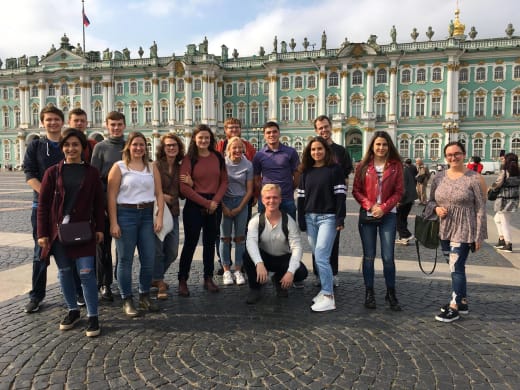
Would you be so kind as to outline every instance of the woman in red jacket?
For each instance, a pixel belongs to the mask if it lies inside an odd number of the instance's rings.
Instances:
[[[399,303],[396,297],[395,281],[394,245],[396,233],[396,206],[402,196],[404,189],[402,165],[399,154],[390,137],[385,131],[376,131],[365,155],[357,168],[354,180],[353,195],[361,206],[358,226],[361,238],[363,250],[363,274],[366,291],[365,300],[365,308],[376,309],[376,303],[374,291],[374,262],[376,254],[377,238],[378,230],[380,240],[384,274],[387,289],[385,300],[389,304],[391,309],[396,311],[401,310]]]
[[[82,159],[82,153],[87,147],[87,139],[82,131],[75,129],[67,129],[63,134],[59,145],[65,156],[63,161],[47,169],[42,181],[39,196],[39,206],[37,212],[37,227],[38,245],[42,248],[41,259],[53,255],[57,264],[61,289],[69,311],[60,324],[60,330],[71,330],[80,319],[80,313],[76,298],[76,288],[72,272],[77,272],[80,277],[88,314],[88,327],[86,333],[88,337],[98,336],[100,332],[98,317],[98,297],[95,265],[96,243],[103,242],[104,218],[104,193],[98,170]],[[71,246],[62,244],[58,238],[58,223],[90,221],[94,235],[88,243]]]

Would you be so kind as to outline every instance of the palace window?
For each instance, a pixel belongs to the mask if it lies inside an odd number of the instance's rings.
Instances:
[[[288,101],[282,101],[281,106],[281,120],[285,122],[290,120],[290,106]]]
[[[149,81],[145,81],[144,84],[143,88],[144,90],[144,94],[151,94],[152,90],[151,82]]]
[[[362,99],[358,97],[354,97],[351,101],[351,115],[352,117],[361,118],[362,114]]]
[[[202,106],[200,102],[200,101],[197,100],[194,105],[194,122],[199,124],[202,119]]]
[[[38,87],[36,86],[32,86],[31,89],[31,97],[38,97]]]
[[[285,76],[286,77],[282,77],[281,82],[281,90],[289,90],[290,86],[290,82],[289,77]]]
[[[253,82],[250,84],[251,94],[253,96],[257,96],[259,93],[259,87],[258,82]]]
[[[480,67],[476,69],[476,81],[480,81],[481,82],[485,81],[485,79],[486,71],[484,67]]]
[[[246,94],[246,84],[244,82],[240,82],[238,85],[238,95],[241,96],[245,96]]]
[[[94,82],[94,86],[93,93],[95,95],[101,95],[102,93],[102,86],[100,82],[96,82],[95,84]]]
[[[441,115],[441,97],[439,96],[432,96],[431,101],[431,116],[433,117],[437,117]]]
[[[338,87],[339,85],[339,80],[338,73],[336,72],[331,72],[329,75],[329,87]]]
[[[404,158],[409,158],[410,154],[409,153],[409,141],[405,139],[399,141],[399,154]]]
[[[352,85],[358,85],[356,86],[362,85],[362,72],[359,70],[355,70],[352,74]]]
[[[246,106],[244,103],[240,103],[238,106],[238,119],[242,122],[240,123],[246,124]]]
[[[484,155],[484,143],[482,139],[478,138],[473,140],[473,151],[472,155],[475,156],[483,157]]]
[[[475,99],[475,114],[473,114],[477,117],[483,117],[485,114],[485,97],[483,96],[477,96]]]
[[[441,68],[437,67],[434,67],[432,71],[432,81],[434,82],[438,82],[442,81],[442,73]]]
[[[124,86],[122,82],[118,82],[117,84],[116,82],[116,95],[120,96],[124,94]]]
[[[77,84],[74,84],[74,95],[78,96],[81,95],[81,85],[79,83],[75,83]]]
[[[383,97],[378,97],[376,100],[376,121],[380,122],[386,120],[386,99]]]
[[[169,109],[167,101],[165,101],[161,103],[160,111],[160,115],[161,119],[160,120],[162,125],[167,125],[169,120]]]
[[[132,104],[131,109],[130,107],[131,117],[131,122],[134,126],[135,125],[138,123],[138,108],[136,104]]]
[[[501,66],[497,66],[494,70],[494,81],[503,81],[504,79],[504,68]]]
[[[424,151],[425,145],[425,144],[423,140],[421,139],[416,139],[414,143],[414,158],[419,158],[423,159],[425,155],[425,149]]]
[[[94,105],[94,111],[93,109],[94,117],[94,124],[97,125],[101,125],[103,120],[102,115],[102,106],[100,102],[98,101],[96,101]]]
[[[513,74],[513,78],[516,80],[520,79],[520,65],[518,65],[514,67]]]
[[[150,125],[152,121],[152,108],[150,103],[148,102],[149,103],[144,103],[146,104],[144,108],[145,119],[145,123],[146,125]]]
[[[136,81],[132,81],[130,84],[130,94],[133,95],[137,95],[138,88],[137,83]]]
[[[161,80],[160,85],[160,92],[163,93],[167,93],[169,89],[169,84],[168,80]]]
[[[303,87],[303,78],[300,76],[296,76],[294,79],[294,83],[295,89],[302,89]]]
[[[67,96],[69,93],[69,89],[67,84],[65,83],[64,82],[61,86],[61,95],[63,96]]]
[[[197,78],[194,81],[193,91],[198,92],[202,91],[202,83],[201,79]]]
[[[464,83],[469,81],[469,73],[467,68],[461,68],[459,72],[459,82],[464,82]]]
[[[379,84],[386,84],[387,82],[387,73],[386,69],[380,69],[377,71],[376,82]]]
[[[515,155],[519,155],[520,153],[520,138],[516,137],[512,139],[511,144],[511,152],[517,154]]]
[[[224,95],[227,96],[232,96],[233,92],[232,84],[230,83],[228,84],[226,84],[224,90]]]
[[[314,101],[315,100],[308,100],[307,103],[307,119],[310,120],[314,120],[314,119],[316,116],[316,105]]]
[[[269,106],[268,102],[264,102],[263,107],[263,116],[264,122],[267,122],[269,119]]]
[[[498,159],[500,152],[503,148],[501,139],[497,138],[495,138],[491,140],[491,158],[494,159]]]
[[[513,96],[512,105],[512,114],[516,116],[520,115],[520,95],[515,95]]]
[[[263,91],[264,95],[268,95],[269,93],[269,82],[264,82],[263,85]]]
[[[435,138],[430,141],[430,159],[435,160],[439,159],[440,157],[440,144],[439,140]]]
[[[227,119],[233,117],[233,107],[231,103],[227,103],[225,106],[225,118]]]
[[[48,96],[52,96],[51,97],[55,96],[56,92],[55,87],[53,84],[50,84],[48,88]],[[4,97],[4,99],[7,99],[7,97]]]
[[[503,114],[503,96],[493,96],[493,115],[496,116],[502,116]]]
[[[331,119],[334,114],[338,113],[338,103],[336,99],[330,99],[328,103],[328,107],[327,114]]]
[[[32,126],[37,127],[38,127],[40,122],[39,115],[39,110],[37,107],[32,109],[32,120],[31,122]]]
[[[251,125],[255,126],[259,125],[260,122],[259,117],[259,108],[257,104],[255,102],[255,104],[251,106],[251,114],[250,112],[251,120]]]
[[[178,121],[179,123],[183,123],[185,119],[185,105],[181,103],[177,105],[177,115]]]
[[[294,120],[297,121],[302,121],[303,119],[303,102],[300,100],[298,100],[294,102]]]
[[[184,79],[180,78],[177,82],[177,92],[184,92],[185,87],[185,83]]]
[[[316,87],[316,76],[314,75],[309,75],[307,78],[307,88],[310,89],[315,89]]]
[[[401,73],[401,83],[402,83],[406,84],[411,82],[411,71],[408,69],[404,69]]]
[[[425,115],[425,97],[424,95],[420,95],[416,97],[416,109],[415,116],[418,117],[424,117]]]
[[[426,82],[426,70],[422,68],[417,70],[416,79],[417,77],[417,82]]]
[[[402,97],[401,95],[400,113],[400,117],[403,118],[409,118],[411,114],[410,113],[411,100],[409,95],[403,95]]]

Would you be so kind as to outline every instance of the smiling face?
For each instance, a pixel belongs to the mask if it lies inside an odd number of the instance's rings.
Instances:
[[[42,124],[46,131],[49,138],[53,140],[57,137],[59,138],[61,134],[61,130],[63,126],[64,122],[58,114],[48,112],[44,114]]]
[[[227,138],[229,139],[233,137],[240,137],[241,135],[241,126],[235,123],[231,123],[225,126],[225,133]]]
[[[322,137],[323,138],[328,142],[331,140],[332,131],[331,133],[332,128],[330,122],[326,119],[322,120],[317,120],[315,124],[315,131],[317,135]]]
[[[83,148],[81,142],[79,138],[75,136],[70,136],[63,142],[62,151],[64,153],[65,159],[67,163],[80,163],[82,160],[82,156]]]
[[[448,147],[447,147],[445,151],[445,158],[450,167],[455,169],[464,167],[465,154],[462,150],[458,145],[452,145]]]
[[[317,141],[313,141],[311,145],[310,150],[310,154],[315,163],[314,165],[316,166],[320,166],[324,165],[325,158],[326,154],[326,150],[324,146],[321,142]]]
[[[107,119],[106,124],[106,126],[108,130],[111,137],[122,137],[126,126],[124,120],[120,119],[121,120],[117,120]]]
[[[266,209],[266,211],[270,213],[275,211],[278,210],[281,203],[281,194],[279,190],[275,188],[267,190],[263,190],[261,194],[262,199],[262,203],[263,203]]]
[[[388,155],[389,150],[389,146],[387,141],[385,138],[381,137],[377,137],[374,141],[372,149],[375,156],[376,157],[381,159],[385,159]]]
[[[176,140],[172,138],[165,138],[163,142],[163,146],[165,154],[168,159],[173,159],[178,155],[179,151],[179,146]]]
[[[243,145],[241,141],[235,141],[229,146],[229,150],[230,154],[229,155],[231,160],[235,161],[239,161],[241,159],[243,152],[244,154]]]
[[[211,137],[209,132],[206,130],[201,130],[196,134],[195,139],[195,143],[199,151],[208,149],[211,141]]]
[[[264,138],[266,142],[267,145],[271,148],[278,148],[279,145],[280,131],[276,126],[272,126],[264,129]]]
[[[138,136],[131,141],[129,149],[131,159],[143,159],[145,155],[146,147],[146,143],[145,141],[142,137]]]

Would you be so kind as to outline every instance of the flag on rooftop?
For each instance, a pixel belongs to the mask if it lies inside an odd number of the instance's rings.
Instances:
[[[83,10],[82,14],[83,12],[83,24],[86,28],[87,27],[90,25],[90,22],[87,16]]]

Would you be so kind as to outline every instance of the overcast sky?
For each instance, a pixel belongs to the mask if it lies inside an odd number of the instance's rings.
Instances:
[[[121,50],[126,47],[131,51],[131,58],[138,58],[137,49],[142,46],[147,58],[153,41],[158,43],[158,56],[183,55],[189,43],[200,44],[207,35],[210,53],[221,55],[221,45],[226,45],[231,53],[235,47],[241,56],[257,55],[260,45],[269,53],[273,48],[273,37],[277,35],[279,48],[281,41],[295,39],[297,45],[295,50],[301,50],[304,37],[319,48],[323,29],[328,37],[327,48],[338,48],[346,37],[352,42],[366,42],[370,34],[377,34],[379,44],[390,43],[390,29],[396,25],[398,42],[411,42],[410,33],[415,26],[419,33],[418,41],[427,40],[425,32],[430,25],[435,32],[433,40],[447,38],[449,21],[454,18],[457,1],[451,0],[241,0],[85,0],[85,12],[92,24],[85,28],[87,50]],[[73,44],[82,43],[82,0],[16,0],[3,3],[0,15],[0,58],[5,63],[5,58],[46,54],[53,43],[57,48],[65,32]],[[466,34],[473,25],[478,33],[477,38],[504,37],[507,23],[512,23],[517,30],[514,35],[520,35],[520,0],[459,0],[460,19],[466,26]]]

